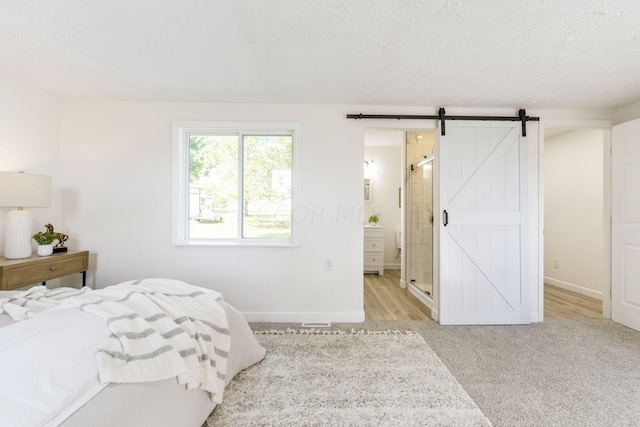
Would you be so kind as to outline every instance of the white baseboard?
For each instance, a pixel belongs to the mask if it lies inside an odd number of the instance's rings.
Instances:
[[[406,281],[402,279],[400,279],[400,287],[404,289],[408,288],[407,287]]]
[[[587,288],[571,283],[559,280],[546,276],[544,276],[544,282],[554,286],[568,290],[574,292],[587,296],[601,300],[603,299],[603,295],[601,291],[597,291]]]
[[[384,265],[384,269],[388,269],[397,270],[401,269],[401,264],[399,263],[385,263]]]
[[[358,311],[354,312],[242,312],[247,321],[252,322],[298,323],[320,323],[324,322],[335,323],[361,323],[365,321],[365,315],[364,311]]]

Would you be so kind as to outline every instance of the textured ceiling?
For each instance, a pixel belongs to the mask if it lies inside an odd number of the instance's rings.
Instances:
[[[640,2],[636,0],[547,0],[525,1],[503,0],[343,0],[310,1],[288,0],[134,0],[89,1],[85,0],[0,0],[0,69],[66,98],[97,99],[284,103],[371,104],[421,106],[467,106],[545,108],[607,108],[624,106],[640,100]]]

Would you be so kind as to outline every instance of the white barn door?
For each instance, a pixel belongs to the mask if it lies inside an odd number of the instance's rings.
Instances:
[[[636,330],[640,330],[640,119],[618,125],[612,128],[612,276],[611,288],[612,292],[611,309],[612,320]]]
[[[438,145],[439,160],[440,240],[440,310],[439,319],[441,324],[520,324],[529,323],[527,267],[528,263],[527,170],[527,155],[526,138],[521,136],[521,122],[465,122],[446,122],[446,136],[439,136]]]

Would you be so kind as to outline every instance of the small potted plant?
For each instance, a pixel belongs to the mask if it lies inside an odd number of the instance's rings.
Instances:
[[[58,237],[58,233],[37,232],[31,237],[38,243],[37,252],[38,256],[50,256],[53,252],[53,243]]]
[[[374,226],[378,224],[379,219],[377,215],[371,215],[368,219],[369,224],[373,225]]]

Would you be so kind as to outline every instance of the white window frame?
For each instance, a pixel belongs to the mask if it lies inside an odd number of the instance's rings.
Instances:
[[[295,208],[298,204],[299,173],[298,168],[298,149],[300,138],[300,124],[295,122],[230,122],[208,121],[173,121],[172,126],[172,235],[172,246],[244,246],[291,247],[298,246],[299,227],[294,214]],[[208,134],[225,132],[263,134],[292,134],[292,143],[291,238],[243,238],[241,234],[236,238],[230,239],[198,238],[190,238],[188,232],[189,208],[189,187],[190,183],[189,170],[189,135],[196,133]],[[239,196],[242,197],[242,172],[239,176]],[[241,172],[242,154],[239,147],[239,172]]]

